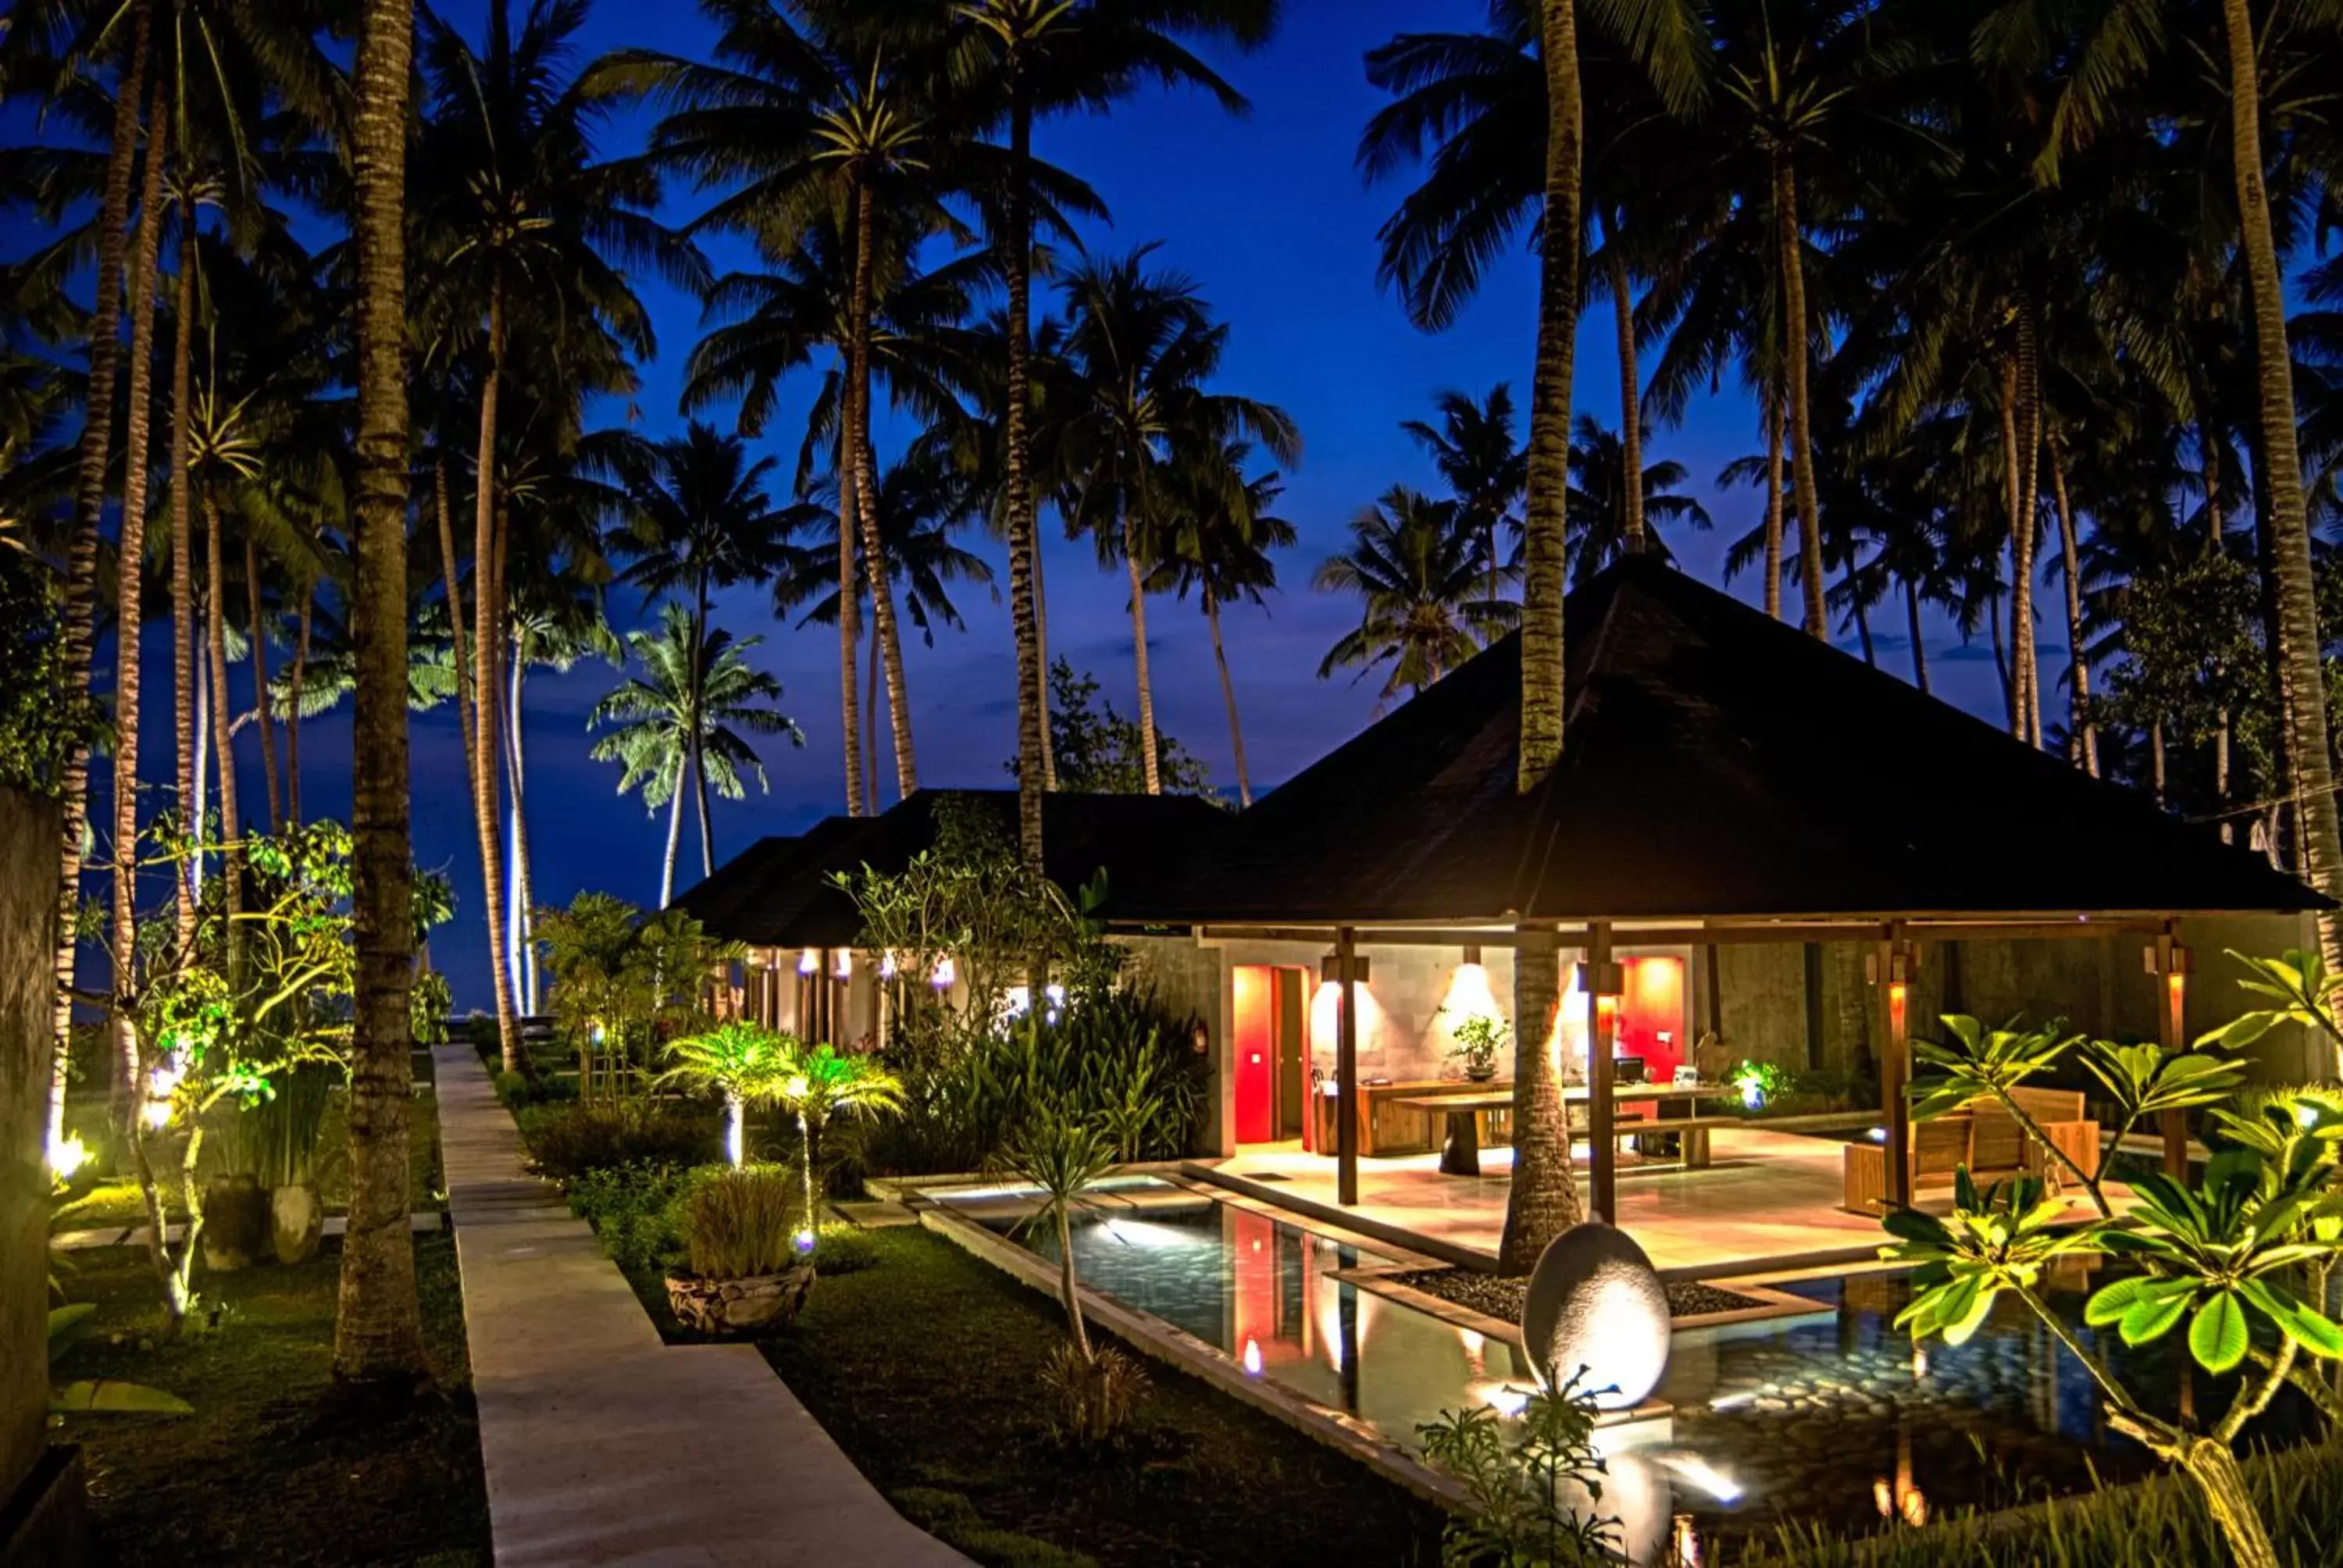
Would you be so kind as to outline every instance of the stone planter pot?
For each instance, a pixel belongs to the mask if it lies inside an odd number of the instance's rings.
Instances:
[[[709,1279],[668,1276],[665,1282],[672,1309],[680,1325],[694,1332],[711,1334],[749,1333],[793,1319],[815,1283],[815,1269],[811,1263],[799,1263],[781,1272],[736,1279]]]
[[[215,1178],[206,1187],[203,1201],[205,1222],[200,1243],[206,1266],[215,1271],[230,1271],[250,1267],[266,1254],[269,1243],[270,1199],[250,1172]]]
[[[1497,1064],[1493,1060],[1486,1063],[1467,1064],[1465,1078],[1472,1082],[1489,1082],[1495,1079],[1497,1072]]]
[[[275,1188],[270,1193],[271,1240],[277,1262],[288,1265],[305,1262],[317,1256],[320,1244],[324,1215],[322,1201],[315,1185],[298,1184]]]

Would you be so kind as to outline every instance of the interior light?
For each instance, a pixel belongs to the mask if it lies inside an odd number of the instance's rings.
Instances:
[[[835,980],[850,980],[853,970],[853,958],[851,950],[841,949],[836,954],[833,971]]]
[[[897,955],[890,950],[882,954],[880,971],[882,980],[892,980],[896,977],[898,970]]]
[[[1263,1358],[1257,1340],[1248,1336],[1242,1351],[1242,1363],[1247,1375],[1259,1376],[1263,1369]]]

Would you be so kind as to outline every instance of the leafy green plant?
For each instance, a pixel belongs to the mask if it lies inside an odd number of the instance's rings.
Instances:
[[[1775,1063],[1744,1060],[1728,1081],[1740,1091],[1745,1108],[1755,1111],[1790,1090],[1793,1081],[1790,1071]]]
[[[706,1115],[656,1103],[623,1101],[525,1106],[514,1115],[533,1163],[541,1173],[566,1183],[589,1171],[636,1164],[668,1164],[689,1167],[709,1162],[721,1154],[717,1127]]]
[[[567,1187],[571,1210],[592,1225],[606,1251],[630,1277],[671,1271],[683,1261],[688,1203],[692,1193],[721,1167],[693,1168],[662,1163],[637,1162],[581,1171]]]
[[[863,1117],[900,1111],[903,1101],[902,1081],[870,1057],[841,1055],[826,1042],[808,1049],[800,1047],[789,1051],[784,1071],[770,1095],[797,1122],[800,1135],[799,1160],[809,1246],[819,1246],[816,1231],[815,1174],[821,1162],[821,1134],[832,1118],[843,1115]]]
[[[2295,1023],[2319,1032],[2333,1047],[2343,1046],[2343,977],[2328,974],[2319,950],[2288,949],[2278,959],[2257,958],[2229,950],[2227,955],[2247,970],[2248,975],[2237,982],[2242,990],[2276,1004],[2248,1010],[2200,1040],[2199,1043],[2214,1042],[2231,1049],[2241,1049],[2256,1042],[2282,1023]]]
[[[1109,1442],[1127,1427],[1150,1385],[1145,1371],[1133,1357],[1112,1346],[1084,1347],[1071,1341],[1055,1345],[1045,1360],[1038,1379],[1055,1409],[1051,1432],[1060,1442],[1092,1447]]]
[[[449,1042],[448,1019],[453,1008],[452,990],[446,977],[435,969],[426,969],[415,977],[410,992],[410,1021],[416,1044],[419,1047],[435,1047]]]
[[[726,1110],[725,1151],[729,1162],[737,1169],[745,1162],[745,1115],[749,1106],[779,1100],[784,1084],[800,1072],[799,1043],[793,1039],[746,1020],[731,1020],[706,1031],[679,1039],[667,1048],[669,1069],[653,1081],[653,1087],[679,1086],[720,1096]]]
[[[2325,1273],[2333,1264],[2343,1199],[2332,1187],[2343,1121],[2315,1102],[2286,1100],[2215,1112],[2240,1142],[2214,1155],[2196,1186],[2158,1172],[2135,1181],[2131,1211],[2119,1221],[2103,1184],[2107,1159],[2093,1172],[2059,1155],[2084,1182],[2099,1217],[2076,1227],[2064,1224],[2064,1200],[2045,1200],[2035,1178],[1979,1191],[1965,1169],[1957,1172],[1950,1217],[1899,1209],[1882,1218],[1896,1241],[1881,1256],[1914,1266],[1915,1295],[1896,1321],[1916,1337],[1966,1341],[2002,1296],[2020,1302],[2083,1366],[2099,1391],[2110,1427],[2134,1438],[2196,1483],[2237,1561],[2249,1568],[2275,1568],[2278,1559],[2241,1473],[2233,1445],[2289,1382],[2335,1413],[2331,1392],[2298,1361],[2343,1359],[2343,1331],[2322,1312]],[[2191,1412],[2171,1420],[2152,1413],[2047,1303],[2042,1276],[2054,1261],[2081,1257],[2117,1258],[2133,1268],[2098,1289],[2085,1304],[2085,1322],[2136,1346],[2160,1341],[2185,1325],[2188,1355],[2207,1372],[2226,1375],[2254,1359],[2225,1409],[2201,1431]],[[1921,1053],[1936,1072],[1911,1087],[1916,1118],[1944,1114],[1982,1093],[1991,1094],[2040,1137],[2010,1092],[2078,1044],[2057,1029],[1986,1030],[1971,1018],[1946,1019],[1953,1038]],[[2117,1105],[2121,1133],[2147,1114],[2224,1101],[2237,1091],[2236,1065],[2212,1053],[2082,1040],[2084,1061]],[[2257,1323],[2278,1346],[2273,1353],[2255,1350]],[[2306,1301],[2298,1287],[2308,1276],[2319,1293]]]
[[[1443,1412],[1438,1421],[1417,1427],[1426,1457],[1462,1482],[1473,1505],[1472,1513],[1451,1522],[1443,1537],[1443,1563],[1457,1568],[1547,1568],[1617,1561],[1616,1520],[1596,1517],[1605,1466],[1593,1442],[1595,1405],[1574,1375],[1567,1385],[1533,1392],[1517,1417],[1508,1420],[1486,1406]]]
[[[325,1116],[334,1088],[347,1077],[337,1063],[302,1063],[279,1075],[241,1115],[244,1152],[262,1189],[309,1185],[315,1181],[315,1162]]]
[[[800,1213],[790,1173],[778,1168],[751,1167],[729,1170],[698,1185],[689,1195],[685,1241],[692,1273],[705,1279],[739,1279],[779,1272],[793,1261]]]
[[[78,1380],[52,1386],[47,1408],[53,1414],[123,1413],[184,1415],[195,1413],[192,1406],[177,1396],[146,1385],[110,1380]],[[77,1338],[84,1324],[96,1309],[91,1303],[76,1303],[52,1308],[47,1313],[47,1356],[52,1368]]]
[[[1452,1030],[1453,1043],[1446,1053],[1450,1059],[1460,1061],[1470,1077],[1480,1079],[1493,1076],[1512,1036],[1510,1027],[1503,1018],[1493,1013],[1473,1013],[1465,1015]]]

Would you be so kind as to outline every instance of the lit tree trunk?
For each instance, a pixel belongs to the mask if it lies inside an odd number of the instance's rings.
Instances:
[[[1790,470],[1796,503],[1805,605],[1805,628],[1817,638],[1827,638],[1818,486],[1813,462],[1808,394],[1809,323],[1803,268],[1803,248],[1795,171],[1786,156],[1775,158],[1774,178],[1784,290],[1784,348],[1786,356]]]
[[[1907,578],[1903,584],[1916,686],[1924,694],[1930,690],[1924,643],[1918,586]]]
[[[839,620],[840,645],[841,718],[849,816],[870,814],[863,780],[863,747],[858,715],[859,583],[855,555],[857,497],[853,465],[847,457],[842,431],[836,467],[839,487]]]
[[[1031,104],[1020,65],[1012,56],[1010,85],[1011,156],[1006,252],[1007,337],[1004,424],[1004,480],[1012,624],[1017,662],[1020,845],[1028,871],[1041,876],[1043,864],[1044,730],[1047,723],[1047,698],[1037,616],[1038,557],[1035,502],[1032,487],[1029,397],[1032,220],[1027,183],[1031,176]]]
[[[1785,474],[1784,417],[1779,387],[1768,382],[1766,412],[1767,461],[1765,531],[1765,608],[1770,618],[1782,619],[1782,581],[1784,573]]]
[[[68,544],[59,662],[69,696],[86,699],[94,689],[99,548],[113,431],[113,412],[121,357],[120,336],[127,226],[151,25],[148,0],[132,0],[130,44],[116,86],[112,136],[99,217],[98,264],[89,348],[85,419],[78,455],[74,530]],[[51,1078],[45,1149],[53,1151],[63,1142],[73,1020],[84,839],[88,819],[88,747],[70,739],[59,762],[62,810],[57,890],[58,919]]]
[[[1521,710],[1516,789],[1525,797],[1542,789],[1562,759],[1564,738],[1564,608],[1566,508],[1574,350],[1578,323],[1582,114],[1574,0],[1548,0],[1543,10],[1542,38],[1548,118],[1538,322],[1529,436],[1521,641]],[[1547,1046],[1559,984],[1559,955],[1547,932],[1522,927],[1514,961],[1514,1161],[1498,1261],[1503,1274],[1525,1275],[1552,1240],[1582,1218],[1556,1064]]]
[[[870,335],[872,327],[875,225],[872,196],[866,185],[858,189],[855,271],[852,283],[849,449],[857,467],[858,510],[871,604],[875,638],[879,642],[886,687],[899,796],[907,799],[919,789],[909,702],[892,589],[877,504],[880,494],[870,445],[871,371]]]
[[[206,612],[212,743],[216,755],[219,808],[222,828],[222,874],[225,908],[227,915],[226,948],[230,974],[241,972],[244,855],[239,846],[242,836],[227,678],[228,669],[226,637],[224,548],[221,537],[222,519],[215,499],[206,496]]]
[[[1143,574],[1136,524],[1126,510],[1121,520],[1121,542],[1131,590],[1130,608],[1134,641],[1134,655],[1144,783],[1149,795],[1161,794],[1159,752],[1146,628]]]
[[[283,823],[283,793],[278,766],[262,610],[258,551],[249,529],[244,543],[248,635],[248,654],[256,696],[256,715],[263,755],[265,786],[272,830],[281,829]]]
[[[525,790],[525,737],[522,702],[528,658],[525,638],[515,638],[508,688],[507,759],[511,782],[509,815],[513,848],[512,889],[508,915],[517,999],[523,1011],[534,1016],[539,1010],[537,957],[533,940],[533,879],[527,822]]]
[[[2159,715],[2150,724],[2151,784],[2152,798],[2158,808],[2163,809],[2167,804],[2167,753],[2164,720]]]
[[[2056,441],[2047,444],[2054,501],[2059,523],[2069,646],[2069,752],[2092,778],[2099,775],[2097,729],[2092,714],[2091,673],[2086,648],[2080,600],[2077,526],[2073,512],[2061,454]]]
[[[2026,548],[2026,529],[2022,514],[2021,449],[2018,429],[2019,383],[2016,358],[2005,357],[1999,367],[2001,397],[1999,417],[2011,573],[2011,604],[2009,638],[2011,672],[2007,690],[2007,718],[2012,735],[2031,744],[2027,722],[2031,658],[2031,563]]]
[[[2231,752],[2231,719],[2227,709],[2224,708],[2217,712],[2215,737],[2215,782],[2217,808],[2222,814],[2219,831],[2224,843],[2233,841],[2233,826],[2227,817],[2230,794]]]
[[[1621,389],[1621,425],[1624,471],[1624,538],[1627,553],[1641,554],[1647,547],[1641,436],[1639,372],[1632,283],[1627,265],[1620,248],[1616,223],[1607,225],[1608,279],[1613,298]]]
[[[1038,699],[1042,716],[1041,737],[1043,769],[1043,785],[1045,791],[1053,791],[1058,788],[1054,761],[1054,748],[1050,718],[1050,696],[1048,678],[1047,603],[1043,561],[1037,543],[1033,558],[1033,577],[1037,664],[1041,673]]]
[[[293,658],[288,676],[288,710],[286,721],[287,808],[288,824],[297,829],[303,821],[300,790],[301,774],[299,742],[314,607],[315,585],[303,584]]]
[[[503,616],[495,565],[500,547],[496,500],[496,444],[505,334],[503,285],[500,276],[491,282],[488,316],[488,362],[482,383],[477,453],[471,684],[476,739],[471,784],[484,885],[483,913],[487,927],[502,1070],[515,1072],[521,1068],[505,945],[502,875],[498,848],[499,788],[497,658]]]
[[[195,205],[191,196],[180,200],[170,439],[170,588],[172,614],[176,808],[200,846],[206,830],[197,800],[196,689],[197,680],[193,582],[193,522],[189,494],[190,408],[192,398],[192,327],[196,307]],[[176,940],[182,952],[192,949],[196,921],[197,869],[206,857],[200,847],[176,879]]]
[[[194,764],[194,793],[185,814],[190,822],[206,822],[211,814],[211,802],[208,789],[210,758],[209,724],[211,685],[205,663],[199,662],[196,669],[194,711],[195,750]],[[208,860],[199,855],[190,862],[193,890],[200,908]]]
[[[2338,832],[2308,527],[2302,482],[2283,290],[2264,181],[2256,46],[2247,0],[2223,0],[2230,81],[2233,161],[2253,308],[2263,468],[2267,473],[2272,565],[2278,607],[2280,708],[2302,864],[2312,885],[2331,899],[2343,900],[2343,834]],[[2343,916],[2331,910],[2318,915],[2319,944],[2329,972],[2343,971]]]
[[[403,244],[407,107],[412,44],[411,0],[367,0],[357,58],[352,133],[355,183],[357,443],[351,631],[355,654],[353,858],[356,971],[348,1121],[349,1212],[341,1256],[334,1360],[337,1378],[353,1383],[410,1387],[427,1382],[407,1210],[413,940],[408,818],[406,306]]]
[[[670,804],[670,818],[664,853],[659,907],[663,910],[672,901],[674,869],[680,836],[683,805],[689,784],[688,761],[679,758],[677,766],[677,775]]]
[[[147,114],[148,137],[134,263],[127,286],[132,317],[122,516],[117,549],[115,749],[112,777],[114,853],[110,911],[115,962],[113,1022],[116,1045],[114,1108],[118,1121],[131,1116],[136,1095],[139,1046],[128,1015],[135,987],[138,765],[144,554],[150,473],[153,349],[162,207],[162,166],[168,154],[169,125],[164,83],[157,75]]]
[[[864,733],[874,735],[879,733],[880,664],[874,641],[865,666],[864,698]],[[875,815],[882,808],[882,803],[875,749],[866,749],[865,787]]]
[[[2025,603],[2019,637],[2026,702],[2026,719],[2028,742],[2038,749],[2046,743],[2042,714],[2040,667],[2033,600],[2037,558],[2041,452],[2044,437],[2038,333],[2032,300],[2021,298],[2017,319],[2021,460],[2018,520],[2025,570],[2022,589]]]
[[[1219,600],[1209,587],[1202,591],[1202,602],[1211,630],[1213,650],[1231,728],[1233,759],[1242,807],[1249,808],[1252,802],[1245,750],[1236,698],[1222,640]]]

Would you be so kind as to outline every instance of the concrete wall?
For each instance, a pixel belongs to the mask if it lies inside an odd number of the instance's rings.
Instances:
[[[44,1449],[47,1395],[45,1259],[48,1195],[44,1147],[52,1047],[58,818],[55,807],[0,785],[0,1503],[5,1503]]]

